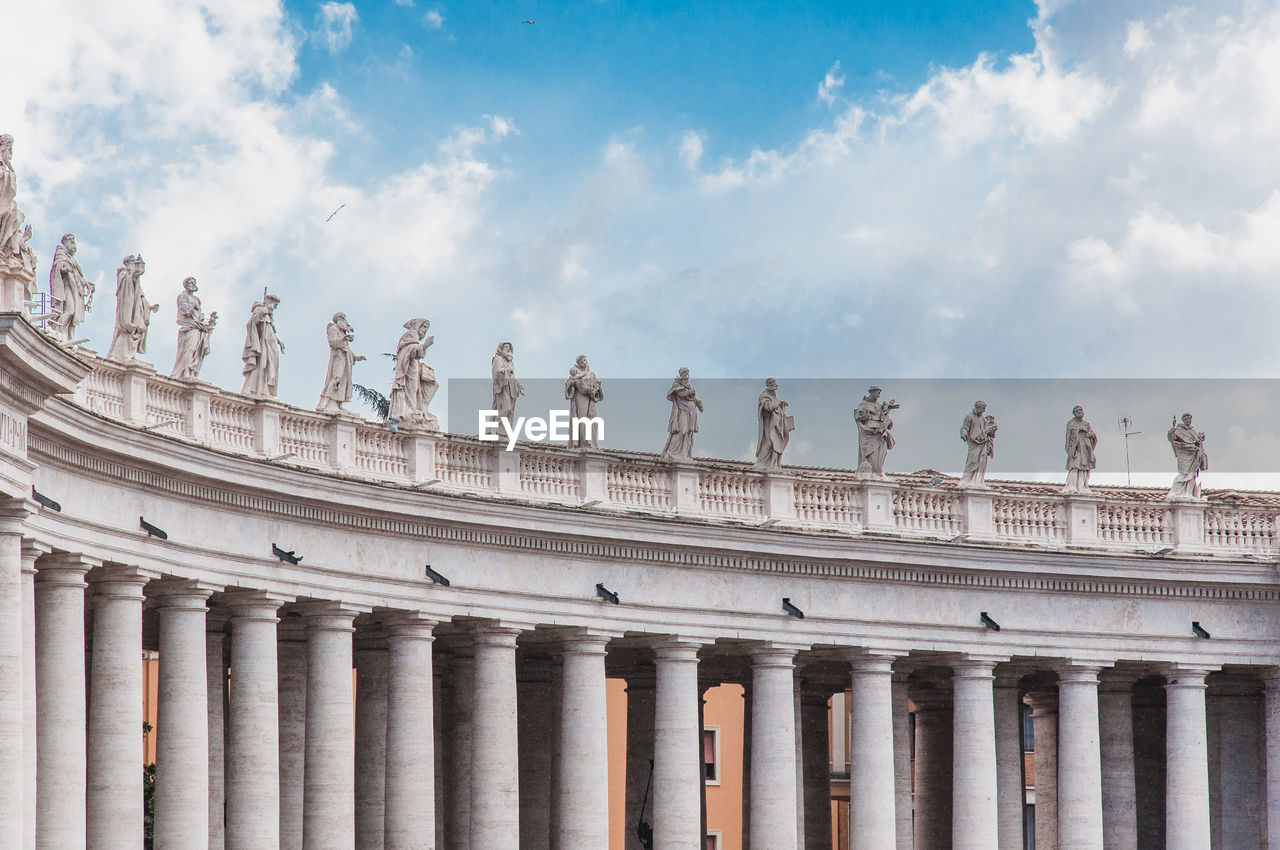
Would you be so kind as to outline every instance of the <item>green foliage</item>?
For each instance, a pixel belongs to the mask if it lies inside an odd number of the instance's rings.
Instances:
[[[156,763],[144,765],[143,789],[144,799],[144,850],[153,850],[154,844],[155,792],[156,774]]]
[[[370,407],[373,412],[381,421],[386,422],[389,417],[389,398],[376,390],[354,382],[352,386],[354,396],[360,401]]]

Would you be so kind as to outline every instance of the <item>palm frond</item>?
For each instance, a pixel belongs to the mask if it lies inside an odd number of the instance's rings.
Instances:
[[[376,390],[354,382],[352,386],[353,393],[358,400],[369,406],[378,419],[384,422],[388,421],[389,415],[389,398]]]

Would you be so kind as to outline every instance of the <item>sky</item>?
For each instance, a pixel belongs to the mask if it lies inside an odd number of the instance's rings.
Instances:
[[[184,276],[197,276],[205,308],[221,315],[203,378],[238,390],[245,318],[264,285],[280,296],[281,399],[312,408],[324,379],[327,319],[342,310],[356,329],[357,381],[386,391],[391,351],[406,319],[429,317],[436,342],[427,358],[442,379],[485,377],[497,342],[513,341],[518,375],[560,379],[580,352],[602,378],[668,378],[683,364],[698,378],[1276,378],[1280,360],[1280,6],[1247,0],[1178,3],[1123,0],[624,3],[602,0],[305,2],[268,0],[0,0],[13,72],[0,93],[0,131],[15,135],[20,203],[33,225],[42,278],[61,233],[76,233],[81,263],[100,291],[83,334],[104,352],[112,336],[114,271],[126,253],[145,256],[144,290],[161,308],[152,322],[147,356],[166,374],[173,362],[174,301]],[[1280,425],[1248,422],[1260,451],[1280,445]]]

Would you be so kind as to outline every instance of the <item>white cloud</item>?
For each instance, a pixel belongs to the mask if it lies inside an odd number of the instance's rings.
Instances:
[[[407,7],[411,8],[415,6],[414,0],[394,0],[395,5],[403,7]]]
[[[317,15],[318,36],[330,52],[338,52],[349,46],[353,37],[353,28],[358,19],[358,14],[353,2],[326,2],[321,5]]]
[[[817,93],[818,99],[830,106],[835,104],[838,96],[838,92],[843,86],[845,82],[845,77],[839,73],[841,63],[837,60],[828,71],[823,80],[819,82]]]
[[[423,16],[422,20],[424,25],[432,29],[441,29],[444,24],[444,18],[441,12],[435,8],[426,12]]]
[[[680,162],[688,169],[693,170],[698,168],[703,154],[703,140],[697,132],[688,129],[682,136],[679,151]]]

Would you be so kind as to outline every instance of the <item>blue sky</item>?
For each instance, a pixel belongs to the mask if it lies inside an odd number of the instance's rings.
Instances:
[[[353,321],[361,354],[390,350],[405,319],[428,316],[437,341],[428,358],[443,379],[484,376],[497,341],[512,340],[520,375],[556,378],[583,352],[603,378],[668,378],[682,364],[704,378],[1274,377],[1280,363],[1280,158],[1280,8],[1254,0],[1040,0],[1034,3],[658,4],[516,2],[471,3],[242,0],[47,0],[18,4],[6,19],[18,32],[9,61],[24,72],[0,91],[0,130],[16,135],[21,204],[35,227],[42,275],[60,234],[73,231],[101,297],[84,330],[101,351],[111,339],[111,291],[119,258],[141,250],[149,266],[142,285],[157,304],[148,355],[167,373],[174,348],[173,302],[185,275],[197,276],[206,307],[222,314],[204,378],[238,389],[244,318],[264,284],[282,296],[277,325],[289,346],[281,368],[281,398],[309,408],[323,383],[326,320],[340,309]],[[1280,453],[1280,428],[1250,421],[1248,438],[1258,451]],[[358,364],[357,380],[386,388],[385,359]],[[1168,399],[1171,410],[1194,409],[1194,400]]]

